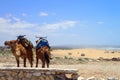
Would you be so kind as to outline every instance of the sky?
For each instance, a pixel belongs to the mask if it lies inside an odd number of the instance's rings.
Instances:
[[[78,46],[83,45],[120,45],[120,0],[9,0],[0,0],[0,45],[2,46],[4,45],[4,41],[9,40],[14,40],[18,38],[15,36],[22,35],[26,35],[25,37],[30,40],[31,40],[34,45],[35,45],[35,41],[37,40],[36,36],[47,36],[47,40],[48,40],[50,45],[53,46],[70,45],[68,46],[76,45]]]

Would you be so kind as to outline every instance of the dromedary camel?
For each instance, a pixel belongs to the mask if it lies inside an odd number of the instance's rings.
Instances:
[[[17,65],[18,68],[19,66],[19,58],[21,57],[23,59],[24,67],[26,67],[26,59],[27,57],[30,63],[31,67],[33,66],[33,51],[31,49],[27,49],[24,47],[23,46],[19,41],[15,40],[10,40],[12,41],[5,41],[5,43],[4,44],[12,48],[11,49],[11,50],[16,59]]]
[[[45,68],[45,62],[47,64],[47,68],[49,68],[50,58],[50,48],[47,46],[42,46],[41,48],[37,49],[36,50],[36,67],[38,67],[38,62],[40,58],[42,62],[42,68]],[[37,40],[36,43],[38,42]]]

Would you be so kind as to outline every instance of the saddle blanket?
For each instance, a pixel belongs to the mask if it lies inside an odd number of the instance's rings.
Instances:
[[[48,41],[44,39],[40,41],[36,47],[38,49],[42,47],[43,46],[49,46]]]

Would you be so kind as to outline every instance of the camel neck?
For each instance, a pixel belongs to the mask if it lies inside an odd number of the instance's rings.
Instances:
[[[14,54],[16,51],[16,45],[11,47],[11,50]]]

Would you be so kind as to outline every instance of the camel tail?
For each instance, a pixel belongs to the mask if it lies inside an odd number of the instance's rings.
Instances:
[[[50,63],[49,56],[46,51],[44,54],[45,59],[47,63]]]

